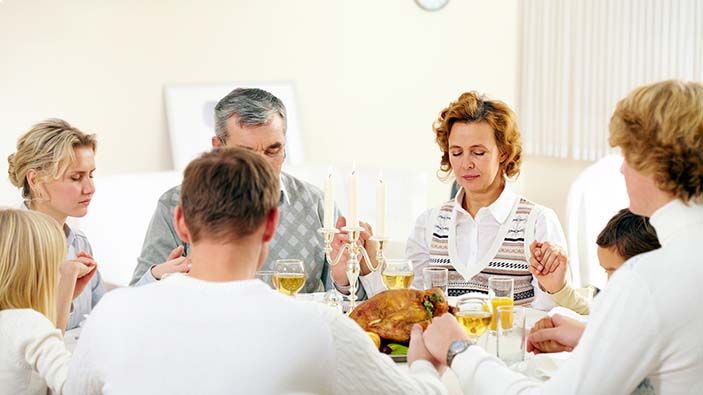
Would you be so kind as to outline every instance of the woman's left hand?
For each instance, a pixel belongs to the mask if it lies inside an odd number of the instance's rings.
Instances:
[[[78,297],[89,283],[96,272],[97,268],[97,263],[91,255],[85,252],[79,252],[75,260],[67,260],[61,265],[60,270],[61,281],[71,282],[74,283],[72,300]]]

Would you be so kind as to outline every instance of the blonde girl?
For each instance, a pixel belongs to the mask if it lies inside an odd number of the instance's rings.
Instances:
[[[82,278],[78,278],[87,266],[74,260],[62,265],[65,258],[65,237],[58,223],[48,216],[41,213],[22,210],[0,209],[0,299],[0,393],[47,394],[47,387],[57,394],[62,393],[67,374],[70,355],[64,344],[61,329],[65,327],[73,295],[81,292],[91,280],[96,269],[92,266]]]

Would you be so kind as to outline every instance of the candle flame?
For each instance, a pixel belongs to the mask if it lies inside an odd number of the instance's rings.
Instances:
[[[356,172],[356,162],[354,161],[352,165],[352,170],[351,174],[354,175]]]
[[[383,175],[382,171],[379,171],[378,179],[379,183],[383,183],[384,182]]]

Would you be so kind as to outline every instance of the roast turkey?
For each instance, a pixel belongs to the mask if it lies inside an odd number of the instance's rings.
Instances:
[[[450,310],[445,296],[439,288],[433,288],[426,291],[410,289],[388,290],[377,294],[354,309],[350,315],[365,331],[374,332],[382,338],[393,342],[404,343],[409,341],[411,329],[415,323],[420,324],[424,330],[429,324],[432,317],[442,315]]]

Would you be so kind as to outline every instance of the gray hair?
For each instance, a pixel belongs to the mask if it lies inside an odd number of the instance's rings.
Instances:
[[[287,128],[287,122],[286,109],[282,101],[270,93],[261,89],[255,88],[237,88],[228,94],[218,102],[214,109],[215,125],[215,131],[218,138],[224,143],[228,139],[229,135],[226,127],[228,119],[233,116],[237,116],[237,121],[240,127],[245,126],[254,126],[263,125],[271,121],[274,115],[278,114],[282,118],[284,126],[284,135]]]

